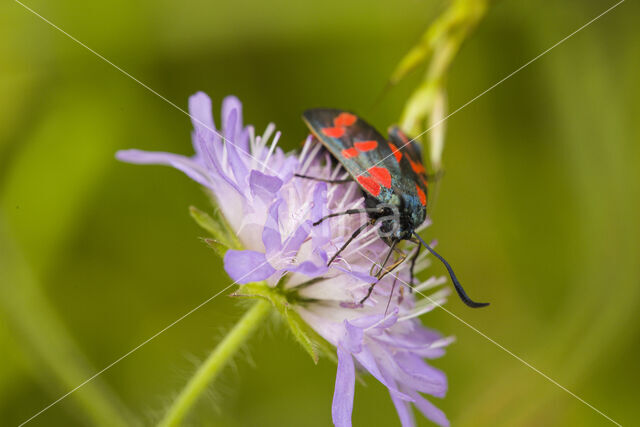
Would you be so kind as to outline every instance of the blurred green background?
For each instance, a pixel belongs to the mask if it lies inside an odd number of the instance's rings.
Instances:
[[[0,425],[17,425],[230,283],[217,256],[196,238],[204,234],[188,216],[188,205],[208,208],[207,199],[195,183],[167,168],[134,166],[115,162],[114,151],[131,147],[191,154],[190,119],[12,1],[0,7]],[[640,327],[640,224],[639,35],[637,31],[638,3],[628,1],[447,121],[448,137],[444,155],[445,170],[431,231],[473,297],[493,303],[487,310],[470,310],[453,297],[447,308],[623,425],[638,424]],[[28,5],[184,109],[189,95],[203,89],[214,99],[214,115],[223,96],[234,93],[244,102],[245,120],[261,130],[272,120],[283,131],[282,146],[294,149],[306,134],[299,113],[316,105],[356,110],[382,129],[398,119],[405,100],[422,76],[419,72],[389,92],[375,111],[371,107],[396,64],[446,4],[440,1],[219,1],[97,2],[29,0]],[[144,425],[155,422],[200,361],[242,313],[241,303],[221,295],[32,421],[31,425],[87,425],[116,423],[116,414]],[[609,425],[607,420],[445,312],[438,310],[424,317],[424,323],[459,338],[444,358],[434,363],[449,375],[450,394],[437,403],[457,426]],[[192,425],[241,426],[329,426],[335,366],[324,358],[317,367],[276,319],[253,339],[190,417]],[[522,2],[496,2],[456,59],[448,80],[451,110],[457,108],[613,4],[605,1]],[[374,380],[356,387],[355,426],[399,425],[387,391]]]

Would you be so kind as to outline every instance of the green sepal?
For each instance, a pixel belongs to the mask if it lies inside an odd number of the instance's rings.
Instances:
[[[284,307],[284,316],[289,326],[292,333],[296,339],[298,341],[311,357],[314,363],[317,364],[319,360],[318,350],[316,346],[309,336],[305,329],[306,324],[302,320],[297,312],[293,311],[287,307]]]
[[[227,249],[242,250],[242,246],[236,235],[231,230],[231,228],[224,217],[220,213],[215,207],[213,217],[191,205],[189,209],[191,217],[195,220],[197,224],[207,231],[213,238],[215,245],[211,245],[205,238],[205,242],[214,248],[222,257]]]
[[[271,287],[263,282],[241,285],[237,291],[232,294],[232,296],[243,297],[257,297],[266,299],[271,302],[281,315],[286,321],[293,335],[303,348],[310,356],[316,365],[321,354],[337,363],[337,359],[335,355],[335,351],[331,345],[308,325],[293,308],[288,298],[294,294],[278,288]]]
[[[228,248],[228,246],[227,246],[215,239],[211,238],[202,238],[200,239],[204,242],[212,249],[223,259],[225,255]]]

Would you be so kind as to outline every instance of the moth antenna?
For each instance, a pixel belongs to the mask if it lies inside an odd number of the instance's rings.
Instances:
[[[478,308],[490,305],[488,303],[479,303],[472,300],[466,293],[464,289],[458,280],[452,268],[446,260],[440,255],[436,252],[414,231],[414,235],[426,249],[442,262],[446,268],[454,285],[456,291],[463,302],[468,306],[474,308]]]

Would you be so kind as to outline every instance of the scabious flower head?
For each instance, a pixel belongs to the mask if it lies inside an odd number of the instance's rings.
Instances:
[[[427,299],[418,300],[402,286],[410,280],[409,263],[405,263],[381,280],[363,306],[357,304],[376,280],[372,275],[372,266],[388,251],[388,247],[379,237],[375,226],[360,234],[328,268],[327,261],[367,218],[360,215],[341,215],[316,225],[312,224],[329,213],[364,207],[364,198],[356,183],[332,184],[299,178],[295,174],[334,179],[347,177],[345,170],[336,165],[318,142],[308,138],[299,154],[283,152],[277,145],[280,135],[271,124],[261,136],[256,136],[253,127],[242,125],[242,105],[236,97],[226,97],[222,105],[221,130],[216,130],[212,115],[210,98],[202,92],[190,97],[189,108],[194,128],[192,135],[195,156],[189,157],[168,153],[128,150],[117,152],[120,160],[142,164],[164,164],[177,168],[208,189],[232,232],[235,244],[224,252],[224,267],[230,277],[241,286],[237,294],[254,283],[261,282],[269,289],[278,290],[287,300],[287,310],[293,310],[313,332],[336,348],[338,365],[332,411],[335,426],[351,426],[356,370],[367,371],[387,387],[403,426],[414,426],[411,403],[428,418],[439,425],[448,426],[447,416],[421,395],[443,397],[448,389],[445,374],[429,365],[425,360],[440,357],[451,340],[423,326],[417,318],[445,301],[449,289],[439,289]],[[444,278],[431,278],[415,287],[421,293],[444,283]],[[416,272],[430,264],[426,256],[418,258]]]

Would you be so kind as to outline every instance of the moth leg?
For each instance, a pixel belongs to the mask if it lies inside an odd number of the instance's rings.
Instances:
[[[421,250],[422,246],[418,244],[416,252],[412,257],[411,259],[410,272],[410,279],[409,288],[411,293],[413,292],[414,284],[414,270],[416,262]]]
[[[330,214],[313,223],[314,227],[318,225],[327,219],[338,216],[364,213],[375,212],[380,212],[380,209],[374,208],[366,208],[364,209],[350,209],[346,211],[335,213]]]
[[[375,286],[383,277],[390,273],[396,268],[404,261],[406,257],[402,258],[395,262],[392,266],[388,268],[382,276],[368,288],[367,294],[359,303],[360,305],[364,303],[370,296]]]
[[[345,183],[353,182],[353,180],[351,177],[345,179],[333,180],[315,177],[299,174],[294,174],[294,176],[305,179],[330,183],[334,184]]]
[[[376,274],[374,276],[373,271],[376,265],[375,262],[372,266],[369,273],[370,275],[375,277],[379,280],[381,279],[381,275],[395,248],[397,243],[398,242],[394,241],[389,250],[380,268]]]
[[[407,257],[406,255],[402,254],[400,258],[397,260],[389,267],[378,277],[378,281],[383,279],[385,276],[389,274],[405,261]]]
[[[344,251],[349,244],[366,228],[370,225],[371,225],[371,222],[367,222],[361,226],[353,232],[353,233],[350,237],[342,246],[332,257],[328,262],[327,265],[328,266],[335,260],[342,251]]]
[[[403,263],[406,258],[404,254],[401,258],[394,262],[394,264],[389,267],[385,269],[386,264],[394,250],[396,245],[399,241],[394,241],[390,249],[387,254],[380,270],[377,274],[377,280],[369,286],[366,296],[359,302],[360,305],[364,303],[370,296],[376,284],[400,265]]]
[[[391,300],[393,297],[393,293],[395,289],[398,278],[395,275],[393,282],[392,287],[385,310],[384,314],[386,317]],[[402,293],[402,289],[404,288],[400,288],[400,293]],[[401,302],[400,298],[399,300],[399,304]]]

